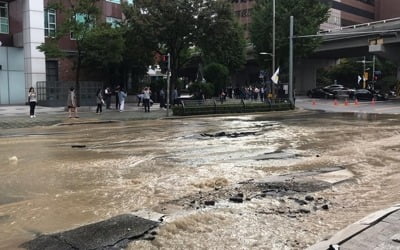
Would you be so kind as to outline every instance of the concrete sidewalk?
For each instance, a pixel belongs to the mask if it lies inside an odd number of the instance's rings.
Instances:
[[[307,110],[311,110],[328,112],[339,113],[352,113],[375,114],[387,114],[400,115],[400,100],[399,98],[382,101],[370,102],[372,101],[361,101],[357,102],[354,100],[341,100],[325,99],[311,98],[304,96],[298,96],[296,99],[296,108]]]
[[[30,118],[29,113],[29,106],[20,105],[12,106],[0,106],[0,128],[6,129],[11,128],[20,128],[36,126],[45,126],[63,123],[85,123],[117,120],[121,121],[149,119],[160,119],[166,117],[166,109],[160,109],[158,104],[154,104],[151,109],[151,112],[144,112],[144,107],[140,106],[140,107],[135,104],[127,104],[124,112],[120,112],[114,109],[105,109],[104,107],[101,115],[95,113],[97,107],[80,107],[78,111],[79,118],[68,118],[68,113],[64,107],[49,107],[37,106],[35,111],[36,117],[34,118]],[[170,116],[172,116],[172,111],[170,110]]]
[[[376,249],[389,250],[400,249],[400,224],[398,223],[400,219],[400,203],[391,207],[375,212],[348,226],[331,237],[330,239],[322,241],[306,249],[309,250],[320,250],[339,249],[346,250],[344,249],[353,250]]]

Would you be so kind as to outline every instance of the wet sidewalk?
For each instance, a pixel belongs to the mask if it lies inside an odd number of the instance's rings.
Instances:
[[[389,250],[400,249],[400,224],[398,223],[400,219],[400,203],[392,207],[375,212],[356,222],[348,226],[334,235],[329,239],[318,243],[308,248],[307,250],[323,250],[336,249],[347,250],[382,249]]]
[[[63,123],[89,123],[93,122],[120,121],[152,119],[160,119],[166,117],[166,109],[159,109],[159,105],[154,104],[150,112],[144,112],[144,107],[135,105],[131,105],[127,104],[124,113],[114,109],[107,109],[103,108],[103,111],[100,115],[95,113],[97,107],[80,107],[78,112],[79,118],[68,118],[68,113],[64,107],[49,107],[37,106],[35,112],[36,118],[30,118],[29,113],[29,106],[20,105],[12,106],[0,106],[0,128],[6,129],[13,128],[21,128],[37,126],[45,126]],[[172,116],[172,110],[168,113]]]

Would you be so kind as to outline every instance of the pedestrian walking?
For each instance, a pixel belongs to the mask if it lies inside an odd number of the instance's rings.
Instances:
[[[111,99],[112,93],[109,87],[107,87],[106,89],[105,87],[104,93],[105,99],[106,109],[110,109],[111,103]]]
[[[162,88],[159,93],[160,103],[160,108],[166,108],[165,99],[165,93],[163,88]]]
[[[264,102],[265,96],[265,89],[263,85],[260,89],[260,96],[261,102]]]
[[[119,107],[119,112],[123,112],[124,111],[125,101],[127,97],[127,95],[124,89],[122,88],[118,91]]]
[[[35,109],[37,102],[37,96],[34,88],[32,87],[30,87],[28,94],[28,101],[30,108],[30,118],[32,118],[36,117],[35,113]]]
[[[145,87],[144,91],[143,92],[143,102],[145,110],[145,112],[150,112],[150,101],[151,91],[149,87]]]
[[[120,110],[120,101],[119,97],[120,87],[118,84],[115,89],[116,105],[116,110]]]
[[[72,114],[74,114],[74,118],[79,118],[78,114],[78,110],[77,101],[76,95],[74,87],[71,87],[68,96],[67,103],[69,114],[69,118],[72,118]]]
[[[179,95],[177,89],[178,88],[174,88],[174,90],[172,92],[173,105],[176,106],[174,105],[179,105]]]
[[[220,95],[220,101],[222,105],[223,103],[224,102],[226,98],[226,94],[224,90],[221,90]]]
[[[96,93],[96,101],[97,105],[96,114],[101,114],[102,112],[102,107],[104,103],[103,97],[101,91],[102,93],[101,89],[98,89]]]

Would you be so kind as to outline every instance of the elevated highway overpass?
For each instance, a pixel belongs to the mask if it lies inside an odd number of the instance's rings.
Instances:
[[[295,87],[297,93],[304,94],[307,90],[316,86],[316,73],[317,69],[326,66],[333,65],[338,58],[366,56],[372,54],[391,60],[398,64],[398,79],[400,79],[400,18],[386,20],[344,27],[319,33],[317,36],[321,36],[323,40],[321,46],[316,49],[310,58],[301,60],[295,64]]]

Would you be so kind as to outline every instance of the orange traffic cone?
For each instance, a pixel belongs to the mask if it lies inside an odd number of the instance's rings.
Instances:
[[[314,100],[312,100],[312,105],[315,106],[316,105],[316,101]]]
[[[357,100],[356,98],[354,103],[356,106],[360,104],[359,103],[358,98]]]
[[[347,99],[345,99],[344,105],[347,106],[349,105],[347,104],[349,104]]]
[[[372,98],[371,105],[375,105],[375,102],[376,104],[375,98]]]
[[[335,99],[334,101],[334,105],[337,106],[338,104],[337,100]]]

